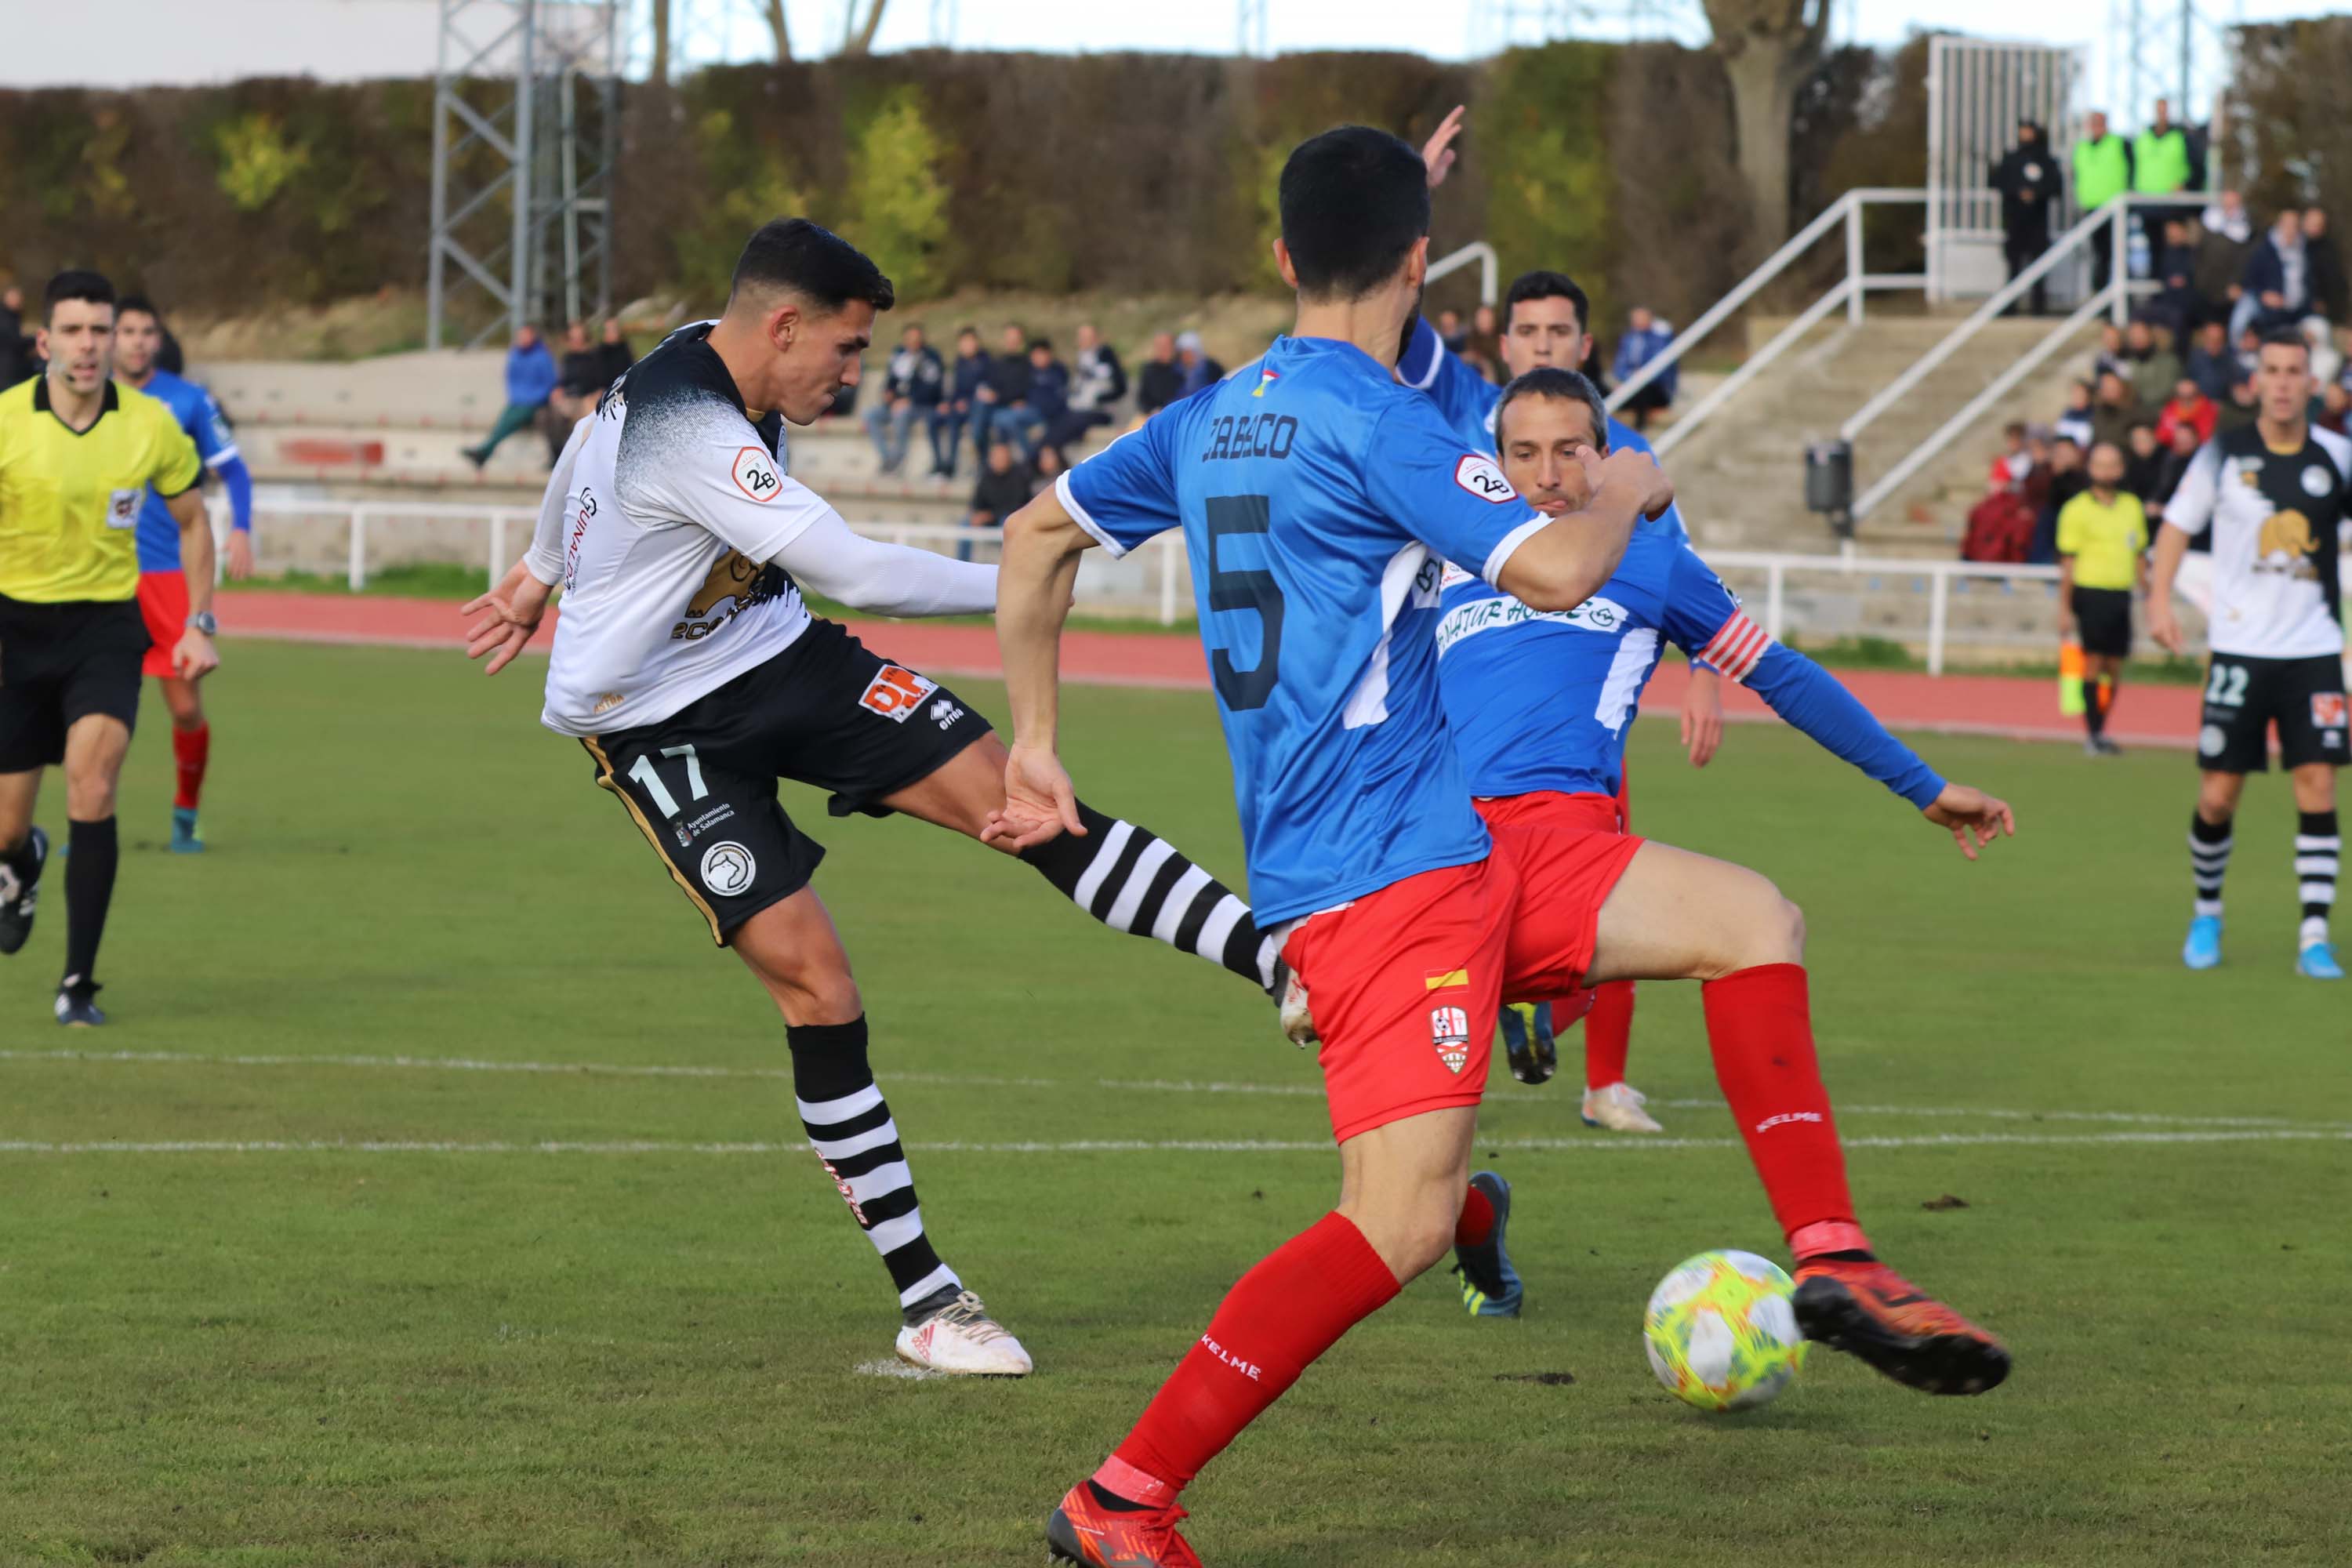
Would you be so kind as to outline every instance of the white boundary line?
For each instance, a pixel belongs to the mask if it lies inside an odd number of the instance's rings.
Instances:
[[[401,1056],[337,1055],[213,1055],[159,1051],[0,1050],[0,1061],[216,1067],[322,1067],[377,1069],[719,1079],[748,1079],[790,1081],[789,1068],[677,1064],[567,1063]],[[2006,1108],[1852,1104],[1834,1108],[1841,1117],[1879,1116],[2095,1123],[2157,1127],[2295,1131],[2322,1134],[2352,1131],[2352,1122],[2271,1117],[2197,1115],[2111,1110],[2040,1110]],[[1032,1089],[1081,1089],[1129,1093],[1201,1094],[1321,1099],[1321,1085],[1180,1079],[1061,1079],[891,1071],[885,1075],[889,1083]],[[1495,1098],[1515,1104],[1532,1103],[1544,1090],[1498,1083]],[[1669,1109],[1723,1110],[1720,1099],[1657,1099],[1651,1103]]]
[[[55,1142],[0,1140],[0,1153],[41,1155],[110,1154],[387,1153],[787,1156],[806,1153],[805,1143],[768,1142],[711,1142],[661,1141],[201,1140],[162,1142]],[[2352,1129],[2247,1129],[2127,1131],[2055,1135],[2001,1133],[1846,1138],[1847,1148],[1899,1149],[1996,1146],[2063,1147],[2202,1144],[2267,1142],[2352,1142]],[[1162,1152],[1328,1153],[1333,1146],[1326,1140],[1102,1140],[1052,1142],[946,1142],[909,1143],[911,1153],[962,1152],[1013,1155]],[[1480,1140],[1482,1148],[1517,1152],[1624,1152],[1740,1149],[1737,1139],[1589,1137]]]

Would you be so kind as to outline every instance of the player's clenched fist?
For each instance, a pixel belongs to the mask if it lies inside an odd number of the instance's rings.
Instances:
[[[1653,520],[1661,517],[1675,498],[1673,484],[1651,454],[1624,447],[1601,458],[1586,448],[1578,454],[1595,489],[1610,482],[1630,487],[1641,498],[1640,510],[1644,517]]]

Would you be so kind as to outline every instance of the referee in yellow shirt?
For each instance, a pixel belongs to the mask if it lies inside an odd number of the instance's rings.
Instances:
[[[2135,587],[2146,586],[2148,532],[2141,499],[2120,489],[2127,466],[2121,447],[2110,442],[2094,446],[2087,463],[2090,488],[2065,503],[2057,521],[2057,547],[2060,556],[2060,626],[2062,637],[2078,636],[2084,656],[2082,691],[2086,729],[2085,750],[2091,755],[2116,755],[2122,750],[2104,731],[2132,641],[2132,605]]]
[[[89,271],[64,271],[49,282],[39,343],[47,374],[0,394],[0,954],[18,952],[29,936],[48,839],[32,822],[44,768],[63,763],[71,851],[66,870],[68,953],[53,1011],[60,1025],[100,1025],[93,972],[118,866],[115,792],[135,720],[149,637],[139,606],[134,525],[150,486],[164,498],[181,533],[192,613],[173,651],[173,674],[192,680],[214,668],[214,542],[197,485],[202,469],[193,444],[163,403],[110,380],[115,293],[106,279]]]

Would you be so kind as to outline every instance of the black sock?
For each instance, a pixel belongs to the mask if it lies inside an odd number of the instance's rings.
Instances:
[[[2210,824],[2193,810],[2189,839],[2195,892],[2194,911],[2196,915],[2219,917],[2222,912],[2222,887],[2233,842],[2232,821]]]
[[[2080,681],[2086,731],[2095,738],[2103,732],[2105,713],[2101,703],[2097,679],[2085,675]]]
[[[68,938],[65,980],[87,984],[93,981],[95,963],[106,922],[117,873],[119,852],[116,820],[111,816],[98,822],[72,821],[69,833],[70,852],[66,873]]]
[[[1105,815],[1080,802],[1077,808],[1086,836],[1064,834],[1020,856],[1091,916],[1118,931],[1153,938],[1214,963],[1271,992],[1274,981],[1275,947],[1258,930],[1246,905],[1214,879],[1148,829]]]
[[[867,1058],[868,1025],[863,1016],[847,1024],[787,1026],[797,1109],[812,1147],[888,1270],[908,1322],[928,1312],[939,1295],[961,1290],[961,1279],[940,1259],[925,1233],[909,1167],[888,1108],[875,1083]]]

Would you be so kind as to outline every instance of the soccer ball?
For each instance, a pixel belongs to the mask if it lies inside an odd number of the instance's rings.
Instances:
[[[1681,1263],[1662,1280],[1649,1299],[1643,1325],[1649,1363],[1663,1386],[1690,1405],[1716,1412],[1757,1408],[1774,1399],[1795,1380],[1807,1349],[1793,1315],[1791,1278],[1772,1261],[1749,1252],[1726,1249],[1702,1253]]]

